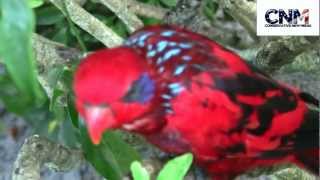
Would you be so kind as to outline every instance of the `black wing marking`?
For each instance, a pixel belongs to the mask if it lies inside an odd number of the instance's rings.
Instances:
[[[312,104],[318,107],[319,107],[319,100],[314,97],[311,95],[305,92],[301,92],[299,95],[300,98],[306,102],[310,104]]]

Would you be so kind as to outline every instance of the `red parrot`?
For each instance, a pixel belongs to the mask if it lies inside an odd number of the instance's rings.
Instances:
[[[145,27],[131,35],[122,46],[96,51],[85,58],[78,67],[74,79],[74,88],[77,110],[84,119],[90,136],[94,144],[99,144],[102,134],[109,129],[121,129],[141,134],[150,142],[166,152],[179,154],[192,151],[198,165],[202,167],[215,179],[232,179],[238,175],[250,169],[282,163],[292,163],[309,170],[318,175],[319,171],[319,112],[310,109],[311,105],[319,107],[319,101],[310,95],[288,85],[281,83],[244,61],[239,56],[206,37],[175,26],[163,25]]]

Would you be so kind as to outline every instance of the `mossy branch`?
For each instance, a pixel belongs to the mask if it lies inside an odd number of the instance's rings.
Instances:
[[[257,40],[258,38],[256,34],[256,4],[254,1],[242,0],[219,0],[221,6],[237,21],[248,31],[250,35],[253,39]]]
[[[268,72],[273,72],[279,69],[284,65],[292,63],[298,55],[311,50],[320,50],[320,38],[308,37],[293,36],[291,37],[285,37],[270,41],[265,43],[260,49],[257,54],[254,64],[261,69],[263,69]]]
[[[25,141],[21,148],[13,167],[12,178],[14,180],[40,180],[40,168],[44,165],[53,170],[58,171],[68,171],[78,166],[81,162],[83,158],[82,156],[82,152],[78,150],[71,150],[59,144],[53,142],[45,138],[40,137],[37,135],[33,135],[25,140]]]

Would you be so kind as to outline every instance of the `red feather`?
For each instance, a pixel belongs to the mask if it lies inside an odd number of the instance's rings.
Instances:
[[[318,174],[319,130],[319,113],[309,109],[307,105],[310,102],[316,104],[320,103],[311,96],[295,88],[283,84],[271,78],[245,62],[240,57],[216,43],[198,34],[174,26],[151,26],[143,29],[133,34],[123,46],[117,48],[101,50],[90,55],[80,64],[75,76],[74,88],[77,101],[77,107],[80,114],[86,119],[93,142],[98,143],[104,131],[111,128],[122,128],[126,130],[142,134],[151,142],[167,152],[176,153],[192,152],[198,164],[206,169],[213,177],[223,179],[230,179],[248,170],[262,166],[268,166],[280,163],[294,163]]]

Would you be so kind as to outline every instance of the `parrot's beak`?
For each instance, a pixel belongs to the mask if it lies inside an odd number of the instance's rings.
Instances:
[[[85,108],[85,112],[84,117],[88,128],[90,139],[91,137],[92,142],[96,145],[100,143],[102,136],[104,132],[105,131],[113,126],[115,122],[114,117],[112,111],[109,107],[103,106],[90,106]]]

